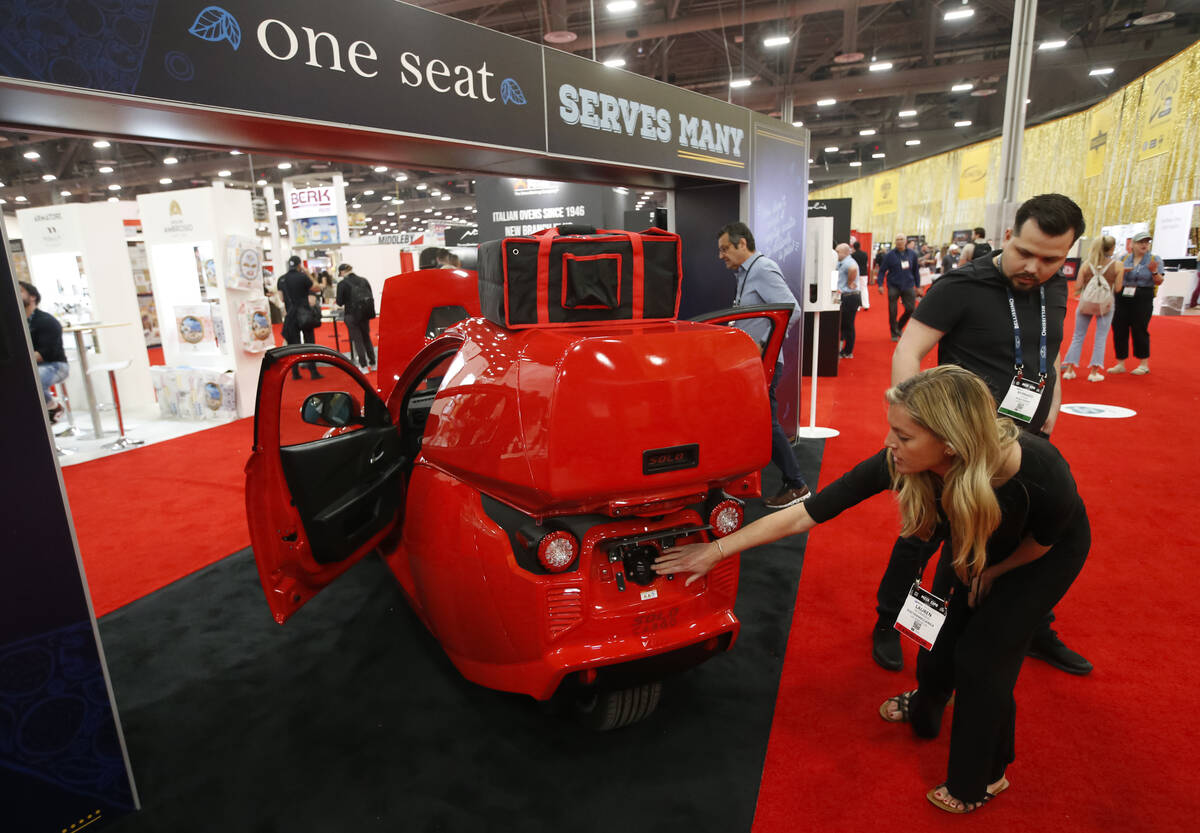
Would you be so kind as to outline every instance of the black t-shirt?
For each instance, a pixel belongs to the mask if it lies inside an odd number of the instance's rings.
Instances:
[[[938,344],[938,364],[957,364],[977,374],[986,382],[998,404],[1003,400],[1015,375],[1014,333],[1006,289],[1012,286],[996,266],[992,257],[963,264],[934,283],[912,317],[919,322],[944,333]],[[1057,378],[1053,364],[1061,346],[1067,305],[1067,280],[1059,273],[1045,283],[1047,338],[1047,378],[1039,406],[1031,423],[1016,423],[1028,431],[1040,431],[1049,412]],[[1024,291],[1012,289],[1020,329],[1025,378],[1038,379],[1041,324],[1041,308],[1038,290]]]
[[[994,251],[993,247],[985,241],[976,241],[973,243],[974,247],[972,259],[979,259],[984,257]]]
[[[1089,539],[1089,527],[1085,509],[1067,462],[1051,443],[1035,435],[1023,433],[1017,437],[1023,454],[1017,474],[994,490],[1002,513],[1000,523],[988,541],[988,564],[995,564],[1009,557],[1026,536],[1031,536],[1042,546],[1068,545],[1072,550],[1086,550]],[[826,521],[873,495],[891,488],[886,448],[860,463],[805,502],[806,511],[818,524]]]
[[[299,305],[308,305],[309,289],[314,285],[311,278],[302,272],[293,269],[284,274],[279,280],[277,286],[283,297],[286,311],[290,313]]]
[[[34,350],[41,355],[43,363],[68,362],[63,346],[62,331],[61,324],[50,314],[40,309],[35,309],[34,313],[28,320],[32,345]]]
[[[860,277],[865,280],[869,275],[867,254],[860,249],[856,249],[851,252],[851,256],[857,265]]]

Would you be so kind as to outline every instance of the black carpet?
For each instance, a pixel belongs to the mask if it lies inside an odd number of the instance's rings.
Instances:
[[[598,735],[540,710],[530,698],[490,691],[463,680],[409,608],[390,572],[373,556],[352,569],[280,628],[269,615],[249,548],[102,618],[101,631],[143,809],[109,827],[117,831],[426,831],[750,831],[802,561],[803,538],[755,551],[743,561],[737,611],[743,630],[734,650],[669,680],[658,710],[645,723]],[[802,467],[815,484],[822,442],[799,450]],[[772,467],[763,476],[767,495],[779,486]]]

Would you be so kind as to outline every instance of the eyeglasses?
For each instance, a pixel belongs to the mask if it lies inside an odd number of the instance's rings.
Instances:
[[[730,251],[736,247],[731,244],[719,244],[718,248],[719,254],[724,254]]]

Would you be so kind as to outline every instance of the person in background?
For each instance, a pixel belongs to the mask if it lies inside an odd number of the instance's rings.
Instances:
[[[65,408],[53,398],[52,387],[67,378],[69,374],[69,366],[63,345],[62,326],[54,316],[38,308],[42,296],[34,284],[22,281],[19,284],[20,294],[26,317],[35,360],[49,419],[54,423],[62,413]]]
[[[974,259],[975,243],[966,243],[962,248],[959,255],[958,262],[960,264],[965,264]]]
[[[434,269],[439,268],[439,253],[442,249],[435,247],[427,247],[422,249],[419,256],[418,265],[418,269]]]
[[[734,221],[721,229],[718,241],[718,256],[735,277],[736,285],[733,306],[764,304],[792,304],[793,312],[788,324],[789,328],[800,318],[800,308],[779,267],[774,261],[756,251],[754,237],[746,224]],[[768,509],[781,509],[806,499],[811,493],[803,477],[793,449],[779,421],[776,390],[783,373],[782,355],[778,362],[768,390],[772,419],[772,460],[782,473],[783,481],[779,492],[763,502]],[[735,323],[762,348],[769,336],[769,324],[761,319]]]
[[[1132,237],[1133,250],[1123,261],[1123,286],[1120,295],[1116,296],[1112,327],[1116,363],[1107,370],[1112,375],[1126,372],[1125,362],[1129,354],[1129,343],[1132,338],[1134,356],[1140,360],[1139,366],[1130,371],[1131,375],[1144,375],[1149,373],[1150,339],[1148,328],[1152,316],[1155,288],[1164,281],[1162,259],[1150,252],[1152,236],[1147,232],[1140,232]]]
[[[376,357],[370,334],[370,320],[376,317],[375,305],[371,286],[366,279],[355,274],[351,265],[346,262],[338,266],[339,281],[336,297],[336,303],[344,308],[344,321],[350,336],[352,360],[365,372],[376,367]]]
[[[856,340],[855,325],[855,317],[861,305],[860,282],[860,268],[856,259],[852,256],[851,247],[846,244],[839,244],[836,249],[839,260],[837,265],[838,275],[838,290],[840,294],[840,317],[842,346],[839,356],[847,359],[852,358]]]
[[[802,534],[881,491],[895,491],[904,535],[935,536],[935,526],[947,527],[954,551],[942,570],[950,589],[946,618],[930,649],[919,653],[916,688],[886,699],[878,711],[886,722],[907,723],[919,738],[937,737],[950,696],[955,695],[945,782],[925,794],[938,809],[955,814],[975,811],[1007,788],[1006,767],[1015,760],[1015,688],[1029,642],[1043,617],[1062,599],[1083,567],[1092,543],[1088,516],[1067,463],[1050,442],[1020,429],[998,414],[988,385],[961,366],[945,365],[913,375],[886,392],[888,430],[883,450],[859,464],[804,503],[762,518],[714,542],[666,548],[652,567],[658,575],[689,574],[686,584],[707,573],[724,557],[788,536]]]
[[[986,230],[981,227],[977,227],[973,230],[975,237],[973,241],[972,259],[981,258],[991,253],[993,249],[986,238]]]
[[[1061,194],[1044,194],[1029,199],[1017,209],[1014,226],[1006,231],[1001,251],[965,263],[933,285],[893,353],[892,382],[894,386],[918,372],[923,359],[937,346],[937,364],[956,364],[977,374],[987,384],[1004,415],[1013,418],[1023,430],[1048,439],[1056,423],[1062,394],[1057,375],[1067,302],[1067,283],[1060,270],[1076,240],[1084,233],[1086,226],[1079,205]],[[898,671],[904,663],[897,633],[892,627],[915,577],[919,577],[944,536],[940,532],[925,538],[903,537],[897,540],[877,593],[878,618],[872,635],[872,656],[881,667]],[[1055,615],[1048,611],[1034,632],[1028,654],[1070,674],[1085,675],[1093,669],[1092,663],[1066,646],[1051,627]]]
[[[882,277],[882,264],[887,251],[885,245],[881,243],[877,247],[873,262],[875,279],[877,283],[877,294],[883,294],[884,281]]]
[[[332,276],[327,270],[323,269],[317,274],[316,279],[319,290],[322,303],[333,303],[336,296],[336,291],[334,281]]]
[[[878,279],[881,284],[886,282],[888,290],[888,302],[889,324],[892,341],[899,341],[901,331],[909,321],[915,308],[915,290],[919,280],[919,266],[917,254],[906,246],[905,236],[897,234],[895,238],[893,248],[885,255]],[[904,306],[904,314],[897,320],[898,301],[902,301]]]
[[[852,239],[851,243],[852,247],[851,257],[853,258],[858,268],[858,275],[861,280],[860,289],[868,283],[870,279],[870,271],[869,266],[870,262],[866,253],[862,251],[860,242],[856,239]]]
[[[958,266],[960,250],[957,244],[951,243],[941,261],[941,273],[944,275]]]
[[[1062,378],[1066,380],[1075,378],[1089,324],[1094,319],[1096,323],[1092,355],[1088,380],[1093,382],[1104,381],[1103,362],[1107,338],[1115,307],[1111,294],[1122,292],[1123,272],[1119,263],[1113,256],[1116,241],[1113,237],[1106,235],[1093,242],[1086,262],[1082,265],[1075,281],[1075,297],[1079,298],[1084,288],[1098,275],[1108,285],[1110,295],[1107,308],[1100,311],[1085,311],[1082,304],[1077,307],[1073,337],[1064,361]]]
[[[451,269],[459,268],[461,264],[460,258],[455,253],[443,248],[438,250],[438,268]]]
[[[284,301],[285,313],[282,334],[287,344],[315,343],[315,329],[320,319],[320,309],[314,307],[309,297],[320,293],[320,289],[314,285],[312,278],[302,267],[302,259],[294,254],[288,261],[288,271],[278,279],[277,288]],[[322,377],[315,363],[306,363],[306,367],[314,380]],[[295,379],[300,379],[299,365],[292,365],[292,374]]]

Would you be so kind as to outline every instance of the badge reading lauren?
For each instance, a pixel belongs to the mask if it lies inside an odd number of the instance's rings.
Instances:
[[[944,622],[947,612],[947,602],[920,587],[919,582],[914,582],[894,625],[895,629],[916,642],[927,650],[931,649]]]

